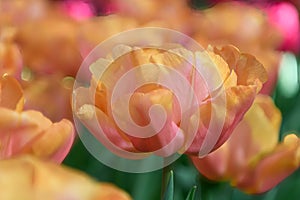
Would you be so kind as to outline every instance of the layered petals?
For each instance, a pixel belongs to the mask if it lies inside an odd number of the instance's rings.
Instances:
[[[105,138],[122,150],[131,152],[152,153],[163,156],[169,156],[177,152],[185,153],[193,155],[205,155],[222,145],[228,138],[244,114],[248,110],[267,77],[264,67],[251,55],[241,53],[234,46],[226,46],[217,48],[209,47],[206,51],[193,53],[177,45],[171,45],[164,48],[135,48],[120,45],[114,48],[113,53],[105,58],[101,58],[90,66],[93,77],[89,88],[80,87],[75,90],[74,101],[74,108],[77,116],[96,138]],[[95,114],[97,119],[91,123],[91,119],[95,119]],[[212,128],[218,126],[219,130]],[[220,132],[215,133],[212,129]]]
[[[81,172],[62,166],[52,163],[46,162],[42,162],[36,158],[28,156],[23,156],[12,159],[2,160],[0,162],[0,171],[5,173],[0,173],[0,199],[14,199],[33,200],[44,199],[48,200],[55,199],[90,200],[130,200],[131,198],[128,194],[110,183],[101,183],[97,182]],[[15,188],[19,188],[17,193]]]
[[[300,165],[299,159],[300,141],[296,135],[292,134],[287,135],[282,142],[278,143],[279,131],[281,120],[281,116],[280,112],[275,106],[270,97],[259,95],[256,99],[249,111],[245,114],[244,118],[238,125],[229,139],[219,149],[203,158],[191,157],[194,164],[199,171],[201,173],[209,179],[217,181],[230,181],[232,185],[241,189],[248,193],[260,193],[268,191],[297,169]]]
[[[22,111],[24,101],[23,92],[20,86],[16,80],[9,76],[4,76],[0,82],[0,155],[0,159],[9,158],[21,154],[32,154],[44,159],[49,159],[60,163],[66,156],[72,145],[74,137],[74,128],[71,122],[65,119],[62,120],[56,123],[53,123],[46,117],[39,112],[32,110]]]

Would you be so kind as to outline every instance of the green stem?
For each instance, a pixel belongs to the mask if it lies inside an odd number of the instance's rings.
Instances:
[[[171,165],[167,165],[169,166],[165,166],[162,170],[162,176],[161,191],[161,199],[163,199],[167,185],[168,181],[169,173],[171,169]]]

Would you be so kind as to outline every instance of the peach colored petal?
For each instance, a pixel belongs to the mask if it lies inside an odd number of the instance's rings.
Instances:
[[[30,141],[37,137],[39,133],[46,129],[51,125],[51,121],[44,117],[39,113],[34,111],[30,111],[19,113],[8,109],[0,108],[1,112],[0,124],[1,134],[1,158],[7,158],[14,155],[19,153]],[[42,126],[38,126],[39,123]]]
[[[227,158],[232,161],[226,163],[230,166],[227,166],[227,171],[233,172],[236,170],[231,170],[245,165],[258,154],[262,153],[267,152],[273,149],[276,145],[278,137],[278,124],[273,125],[271,120],[275,118],[277,123],[280,123],[280,113],[268,96],[257,96],[254,103],[245,115],[242,121],[238,124],[234,130],[230,139],[222,146],[217,150],[206,157],[213,157],[220,152],[222,152],[224,147],[226,152],[230,152],[231,156]],[[232,108],[227,110],[232,113]],[[244,86],[239,86],[241,90]],[[226,118],[225,127],[228,120]],[[255,90],[252,90],[252,93],[255,93]]]
[[[230,152],[232,152],[230,157],[228,157],[228,170],[232,177],[239,171],[243,168],[247,168],[247,165],[254,160],[259,159],[261,155],[269,152],[273,150],[276,146],[278,141],[279,127],[281,116],[279,110],[275,106],[271,98],[267,96],[260,95],[256,97],[253,105],[245,115],[244,118],[238,125],[234,131],[230,139],[225,143],[228,147]],[[276,121],[276,124],[273,123]]]
[[[17,81],[17,80],[10,76],[2,76],[0,80],[0,107],[4,107],[6,108],[15,110],[20,111],[23,109],[24,102],[23,91],[20,85]]]
[[[213,152],[207,156],[200,159],[199,158],[198,156],[190,156],[191,159],[193,163],[197,170],[201,172],[201,174],[211,180],[217,180],[221,181],[226,180],[229,178],[227,174],[227,170],[228,161],[227,157],[229,153],[228,150],[224,144],[224,148],[222,145],[222,151],[217,151]]]
[[[219,126],[222,125],[222,131],[218,140],[213,144],[214,148],[210,150],[214,150],[221,146],[229,137],[234,129],[243,117],[244,115],[250,107],[255,97],[256,93],[256,87],[245,86],[239,85],[241,86],[231,87],[225,91],[226,101],[226,107],[224,125],[220,124]],[[206,136],[207,130],[211,121],[212,112],[217,113],[220,108],[216,106],[212,107],[211,104],[211,100],[206,103],[200,106],[200,115],[199,128],[197,133],[193,142],[189,148],[186,153],[193,155],[197,155],[201,147]],[[219,101],[216,98],[214,101]],[[223,120],[220,120],[220,123],[222,123]],[[193,121],[190,122],[193,123]],[[219,98],[223,97],[218,97]]]
[[[22,56],[20,51],[17,45],[13,42],[13,38],[15,34],[16,30],[14,28],[10,28],[6,27],[6,28],[1,29],[0,42],[0,76],[7,74],[13,76],[20,79],[20,75],[22,67]]]
[[[115,153],[123,155],[123,151],[129,151],[136,152],[135,148],[132,145],[128,140],[125,135],[121,135],[118,131],[117,128],[113,122],[100,110],[92,105],[85,104],[78,109],[76,114],[83,123],[94,136],[105,146],[110,150],[115,152]]]
[[[277,144],[278,140],[280,127],[281,123],[281,114],[279,110],[275,106],[273,102],[270,97],[264,96],[258,96],[255,101],[254,105],[252,107],[248,112],[246,118],[245,116],[245,121],[251,129],[251,135],[252,139],[251,139],[253,147],[255,147],[257,152],[258,153],[262,153],[271,151]],[[254,152],[252,152],[253,156],[257,153]]]
[[[231,138],[223,144],[220,148],[203,158],[192,157],[192,160],[197,169],[206,177],[213,180],[226,180],[231,182],[231,184],[249,193],[261,193],[271,189],[299,167],[300,160],[299,153],[300,146],[299,138],[293,134],[286,136],[283,143],[278,143],[279,125],[281,121],[280,111],[276,108],[270,97],[260,95],[256,97],[253,105],[245,115],[243,120],[241,121],[233,132]]]
[[[122,152],[122,150],[127,151],[131,151],[135,152],[136,150],[129,141],[127,136],[118,131],[116,126],[111,119],[107,117],[107,116],[103,111],[91,104],[92,100],[86,97],[90,97],[90,88],[79,87],[75,91],[74,100],[74,111],[76,115],[83,123],[94,136],[95,137],[104,144],[107,148],[111,150],[115,150],[115,152]]]
[[[232,46],[224,46],[219,49],[215,47],[213,51],[221,56],[226,62],[231,64],[230,67],[232,69],[236,72],[238,78],[237,80],[239,85],[249,85],[253,84],[258,86],[257,91],[260,91],[261,88],[263,83],[267,81],[267,73],[263,65],[253,56],[249,54],[244,53],[239,53],[239,52],[237,48]]]
[[[256,166],[240,174],[237,178],[233,183],[235,185],[248,193],[262,193],[268,191],[274,187],[284,179],[290,175],[299,168],[300,164],[300,140],[296,135],[292,134],[286,136],[283,143],[278,145],[273,151],[266,155],[262,155],[262,157],[255,163],[252,164]]]
[[[271,123],[277,133],[280,129],[282,118],[280,110],[276,107],[271,97],[270,97],[263,95],[258,95],[256,99],[255,100],[255,104],[259,105],[262,109],[263,109],[264,113],[269,120],[269,123]]]
[[[73,125],[68,120],[62,120],[61,122],[52,124],[53,123],[39,112],[35,111],[30,111],[18,112],[0,107],[1,112],[0,123],[0,141],[1,145],[0,148],[0,158],[8,158],[15,155],[22,154],[33,154],[41,158],[47,159],[51,159],[57,162],[61,162],[68,152],[73,141],[74,133]]]
[[[54,123],[38,137],[33,141],[31,142],[30,146],[30,150],[25,150],[27,153],[27,151],[38,157],[42,157],[51,159],[60,163],[67,155],[73,143],[74,137],[74,128],[71,122],[65,119],[64,119],[59,122],[55,123]]]
[[[128,137],[137,150],[144,152],[153,152],[160,149],[164,147],[172,141],[176,136],[181,137],[176,134],[181,134],[177,125],[173,122],[175,113],[180,113],[179,109],[174,107],[173,100],[174,96],[173,96],[172,92],[166,89],[157,89],[159,90],[154,90],[148,93],[135,93],[131,96],[129,104],[129,112],[129,116],[126,115],[126,109],[128,109],[128,106],[123,103],[123,99],[121,99],[115,103],[116,108],[113,108],[114,113],[118,116],[118,119],[114,119],[121,121],[120,124],[125,124],[126,128],[125,132],[127,133]],[[164,117],[163,111],[159,111],[157,107],[159,104],[166,113]],[[139,127],[135,128],[131,127],[131,123],[138,125]],[[182,146],[183,140],[180,145],[177,146],[177,150]],[[133,122],[129,119],[132,117]],[[154,108],[154,104],[155,105],[157,109]],[[120,130],[123,128],[119,126]],[[145,129],[138,129],[142,127]]]
[[[43,199],[48,200],[52,199],[95,200],[110,200],[114,199],[123,200],[130,200],[131,198],[128,194],[110,183],[99,183],[89,177],[83,173],[57,164],[46,162],[42,162],[36,158],[28,156],[24,156],[13,159],[4,160],[0,161],[0,171],[6,171],[0,174],[0,199],[13,199],[34,200]],[[17,193],[15,188],[19,188]]]
[[[105,113],[107,113],[107,92],[104,84],[100,82],[97,84],[95,80],[93,78],[91,82],[90,93],[89,97],[90,96],[93,94],[95,95],[94,99],[95,103],[95,106],[101,110]]]

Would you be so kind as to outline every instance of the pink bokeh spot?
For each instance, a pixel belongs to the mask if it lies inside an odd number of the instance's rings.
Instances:
[[[65,12],[72,17],[77,20],[82,20],[87,19],[93,16],[94,16],[94,10],[92,5],[84,1],[80,1],[67,1],[63,2],[61,6],[63,11]]]
[[[282,51],[283,50],[287,50],[295,52],[299,52],[300,48],[300,40],[299,19],[299,15],[297,9],[290,3],[286,2],[282,2],[280,3],[274,4],[269,7],[265,8],[268,15],[271,24],[273,24],[279,30],[283,37],[283,42],[281,46]]]

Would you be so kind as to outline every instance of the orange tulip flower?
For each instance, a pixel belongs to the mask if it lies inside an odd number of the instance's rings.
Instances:
[[[46,200],[61,199],[84,200],[131,200],[130,196],[125,192],[113,185],[108,183],[99,183],[89,177],[81,172],[56,164],[47,162],[42,162],[35,157],[25,156],[12,159],[2,160],[0,162],[0,171],[6,173],[0,173],[0,199],[11,199],[34,200],[38,200],[42,199]]]
[[[21,154],[32,154],[44,159],[49,159],[60,163],[65,157],[70,149],[74,138],[74,129],[72,124],[69,120],[64,119],[57,123],[53,123],[39,112],[32,110],[23,111],[24,101],[22,89],[18,82],[13,78],[9,76],[4,76],[0,81],[0,159],[7,158]]]
[[[261,95],[257,97],[253,105],[233,132],[229,140],[214,152],[202,158],[195,157],[191,157],[194,164],[201,174],[210,179],[216,181],[229,181],[234,186],[248,193],[262,193],[271,189],[296,170],[300,165],[300,140],[296,135],[292,134],[286,135],[282,142],[278,142],[279,130],[281,122],[281,116],[280,112],[275,106],[270,97]]]
[[[251,105],[267,76],[264,67],[251,55],[239,52],[234,46],[226,46],[218,48],[209,48],[203,52],[192,53],[180,47],[178,51],[183,52],[180,57],[171,50],[165,50],[154,48],[139,49],[126,46],[118,46],[112,53],[112,57],[101,59],[90,67],[93,75],[90,88],[81,87],[76,89],[74,97],[74,112],[95,137],[102,141],[104,136],[113,144],[121,149],[131,152],[154,153],[158,155],[167,156],[177,152],[195,155],[205,155],[222,145],[228,138],[234,128],[242,118]],[[129,106],[125,104],[127,96],[119,96],[119,100],[114,101],[112,96],[114,87],[118,80],[129,70],[136,70],[136,75],[130,78],[129,82],[123,83],[125,90],[136,83],[149,80],[158,81],[161,76],[171,80],[171,86],[176,89],[172,90],[157,84],[146,84],[134,91],[128,101]],[[217,72],[221,78],[218,86],[214,86],[214,92],[210,93],[204,80],[194,69],[196,64],[185,62],[191,57],[203,64],[205,69],[212,69],[209,61],[216,66]],[[181,88],[184,81],[174,79],[173,75],[167,69],[178,71],[192,87],[198,103],[182,108],[190,110],[190,114],[181,119],[180,104],[187,105],[188,97],[185,93],[188,89],[182,89],[180,94],[174,95],[174,91]],[[220,135],[208,134],[212,115],[216,117],[215,126],[223,126]],[[146,131],[131,131],[131,118],[139,127],[148,127],[157,134],[150,134]],[[213,93],[218,93],[219,84],[223,86],[226,104],[220,106],[217,102],[223,97],[218,96],[213,98]],[[151,110],[154,105],[159,105],[166,111],[165,119],[160,112],[151,117]],[[216,74],[209,70],[204,78],[215,80]],[[99,74],[103,66],[108,68],[100,79]],[[224,110],[223,122],[220,116],[216,115],[220,110]],[[150,63],[154,65],[146,69],[140,66]],[[204,142],[205,138],[209,141],[215,140],[215,143]],[[159,67],[161,65],[170,67],[165,69]],[[210,147],[204,147],[202,143],[206,143]],[[116,56],[122,54],[118,59],[113,60]],[[160,127],[161,121],[167,122]],[[102,132],[98,125],[102,126]]]

